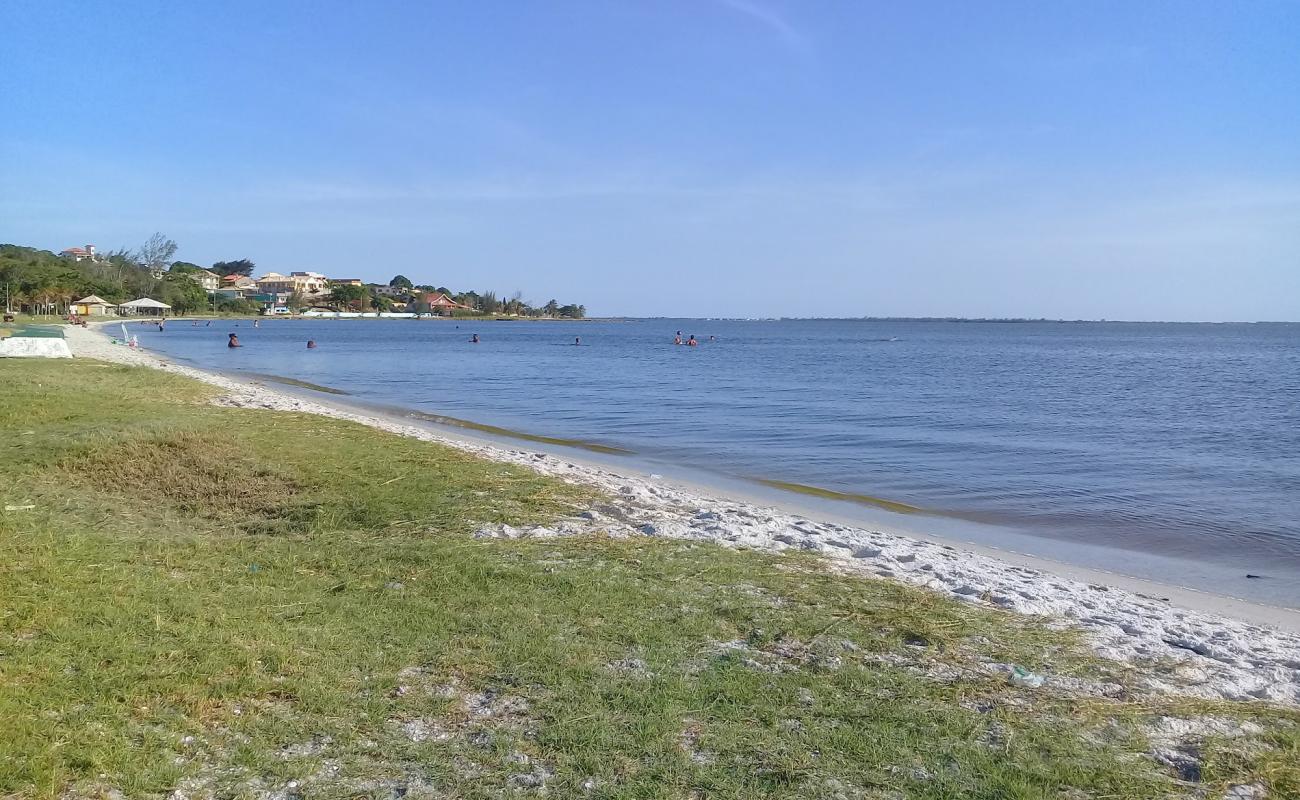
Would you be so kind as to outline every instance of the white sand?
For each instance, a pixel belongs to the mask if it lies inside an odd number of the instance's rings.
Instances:
[[[1099,655],[1139,667],[1140,683],[1147,691],[1239,700],[1262,699],[1300,706],[1300,635],[1212,613],[1196,611],[1110,585],[1079,581],[979,553],[901,535],[814,520],[762,505],[719,497],[546,454],[468,440],[372,415],[305,400],[263,386],[168,363],[153,354],[115,344],[96,330],[68,328],[68,341],[76,356],[153,367],[195,378],[223,389],[219,404],[235,407],[311,413],[350,420],[398,434],[451,446],[489,459],[528,466],[540,473],[603,489],[612,499],[550,529],[517,530],[505,527],[480,530],[476,535],[501,537],[574,535],[594,531],[708,541],[727,546],[772,551],[794,548],[825,554],[830,568],[873,575],[930,588],[961,601],[1051,618],[1060,623],[1080,626]]]

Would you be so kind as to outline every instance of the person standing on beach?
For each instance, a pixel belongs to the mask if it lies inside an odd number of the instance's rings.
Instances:
[[[232,332],[228,334],[228,342],[227,344],[228,348],[237,348],[242,346],[239,341],[236,334]]]

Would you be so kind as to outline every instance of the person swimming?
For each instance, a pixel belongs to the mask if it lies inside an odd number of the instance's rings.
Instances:
[[[716,342],[716,336],[712,335],[709,336],[709,341],[712,342]]]
[[[577,346],[581,346],[581,341],[580,337],[575,337],[574,345]]]
[[[314,340],[308,340],[306,344],[306,349],[315,349],[317,346]]]
[[[698,346],[698,342],[694,335],[690,335],[690,336],[686,343],[687,346]]]
[[[242,346],[239,341],[236,334],[232,332],[228,334],[228,342],[227,346],[230,348],[236,348]]]
[[[476,344],[480,342],[479,335],[475,333],[468,342]]]
[[[680,332],[675,337],[673,343],[675,345],[682,345],[683,341]]]

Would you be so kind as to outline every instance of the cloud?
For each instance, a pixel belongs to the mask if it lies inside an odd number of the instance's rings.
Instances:
[[[808,38],[776,12],[750,0],[717,0],[720,4],[757,22],[774,33],[790,47],[799,51],[806,51],[809,46]]]

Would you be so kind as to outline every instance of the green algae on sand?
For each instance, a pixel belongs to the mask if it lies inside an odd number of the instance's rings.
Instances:
[[[757,482],[769,487],[829,499],[875,506],[899,513],[923,513],[923,509],[907,504],[863,494],[841,492],[824,488],[785,481],[766,479],[757,479]]]
[[[447,416],[415,411],[406,413],[410,418],[506,437],[541,443],[577,448],[605,454],[622,455],[630,455],[632,451],[622,448],[582,440],[538,435]]]

